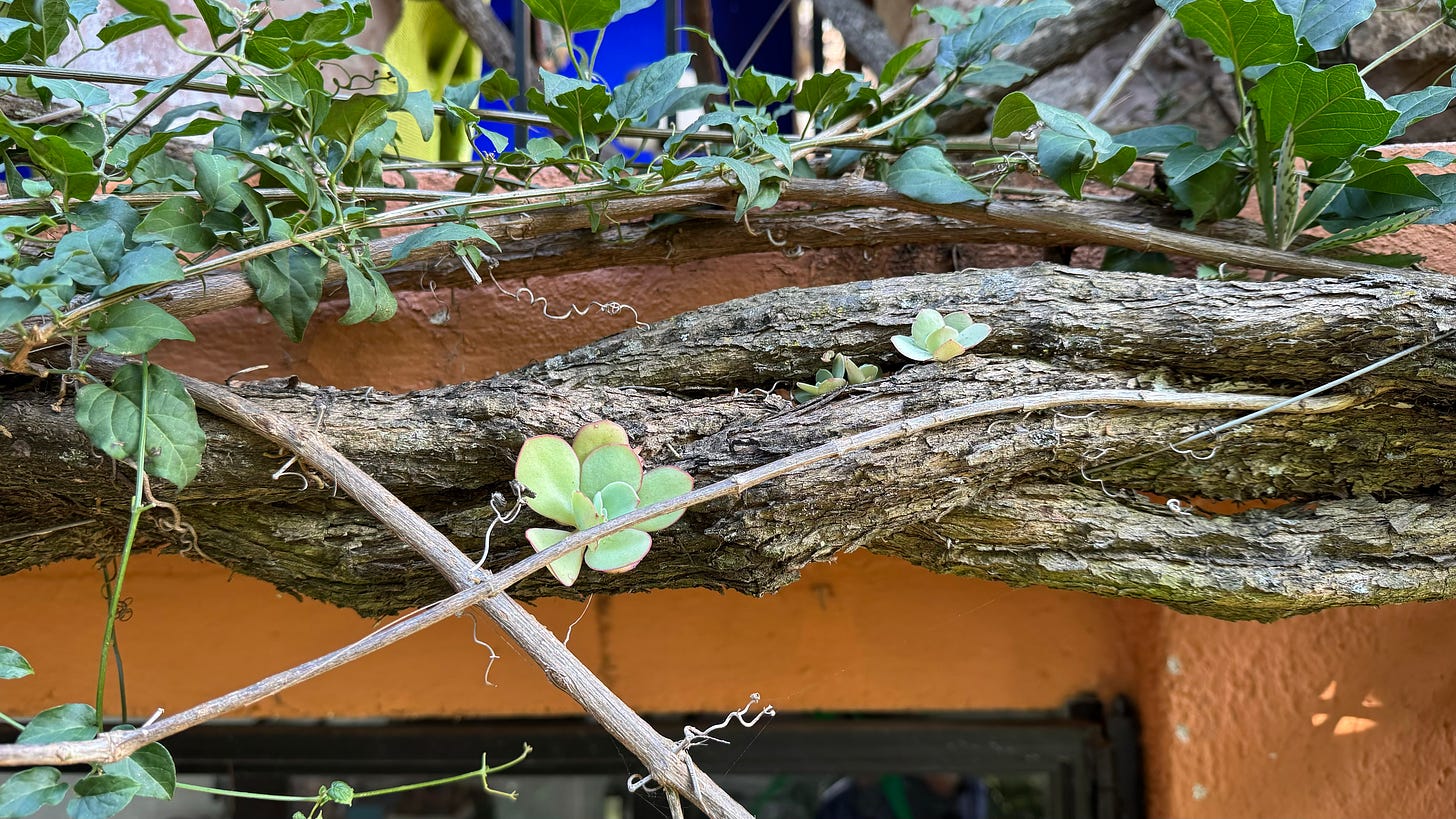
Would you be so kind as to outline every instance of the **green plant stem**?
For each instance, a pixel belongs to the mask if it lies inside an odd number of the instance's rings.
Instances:
[[[1425,37],[1442,27],[1446,23],[1443,15],[1404,41],[1378,57],[1357,73],[1362,79],[1370,72],[1388,60]]]
[[[98,669],[95,703],[97,731],[105,730],[103,721],[106,678],[110,652],[115,639],[115,626],[126,572],[140,518],[146,507],[143,502],[145,487],[146,430],[149,395],[149,365],[144,356],[142,362],[141,399],[135,462],[136,477],[126,537],[118,563],[117,575],[111,589],[108,614],[106,622]]]
[[[318,796],[300,796],[269,794],[215,788],[177,781],[175,788],[215,795],[264,801],[295,802],[313,802],[317,800]]]
[[[378,796],[415,790],[463,781],[475,777],[481,777],[511,768],[524,760],[532,750],[531,746],[525,745],[521,754],[514,759],[497,766],[489,766],[485,764],[482,756],[482,765],[479,769],[465,773],[428,781],[408,784],[370,791],[355,793],[355,799],[368,798]],[[486,788],[490,792],[500,794],[501,792]]]
[[[2,712],[0,712],[0,722],[4,722],[17,730],[23,730],[25,726]]]

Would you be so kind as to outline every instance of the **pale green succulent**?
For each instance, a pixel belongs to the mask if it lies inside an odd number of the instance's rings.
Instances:
[[[848,385],[857,385],[873,380],[879,376],[880,370],[876,365],[857,365],[850,359],[841,353],[835,353],[830,369],[819,369],[816,374],[816,380],[813,385],[798,381],[793,394],[796,401],[805,402]]]
[[[936,310],[928,308],[920,311],[912,325],[910,336],[896,335],[892,337],[892,343],[901,354],[914,361],[947,361],[962,354],[983,341],[989,336],[991,329],[988,325],[973,322],[968,313],[958,312],[943,316]]]
[[[630,446],[626,430],[611,421],[600,421],[581,427],[570,444],[558,436],[546,435],[530,438],[523,444],[516,463],[515,478],[532,495],[524,500],[536,513],[581,531],[621,516],[643,506],[682,495],[692,489],[693,478],[677,467],[656,467],[644,473],[643,462]],[[622,573],[634,568],[651,548],[650,532],[659,531],[680,519],[682,510],[650,519],[550,563],[551,573],[564,585],[571,586],[580,574],[582,564],[606,573]],[[540,552],[573,534],[573,530],[533,527],[525,532],[533,550]]]

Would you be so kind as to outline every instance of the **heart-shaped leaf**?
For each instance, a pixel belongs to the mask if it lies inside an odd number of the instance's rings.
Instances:
[[[95,710],[91,705],[80,703],[68,703],[43,710],[30,721],[15,740],[16,744],[44,744],[54,742],[89,740],[97,735]]]
[[[18,652],[8,647],[0,646],[0,680],[7,679],[16,679],[31,675],[35,672],[28,661]]]
[[[105,773],[126,777],[138,785],[136,795],[149,798],[172,799],[176,784],[176,770],[174,760],[165,747],[158,743],[150,743],[140,748],[125,759],[103,765]]]
[[[98,449],[118,460],[136,457],[142,417],[143,389],[146,388],[146,473],[172,482],[180,488],[185,487],[198,472],[206,438],[198,423],[194,403],[175,375],[158,365],[129,364],[119,369],[110,386],[90,383],[79,390],[76,405],[76,419]]]
[[[37,767],[21,771],[9,777],[0,787],[0,817],[8,819],[28,816],[47,806],[59,804],[65,797],[69,787],[62,781],[60,771],[52,767]]]
[[[91,774],[76,783],[73,789],[75,796],[67,805],[67,814],[73,819],[108,819],[118,813],[130,803],[141,787],[138,783],[125,776],[106,774]]]

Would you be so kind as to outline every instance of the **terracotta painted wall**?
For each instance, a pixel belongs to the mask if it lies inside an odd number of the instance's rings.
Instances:
[[[937,576],[886,558],[857,553],[807,571],[802,581],[767,599],[681,590],[597,599],[572,632],[571,647],[633,705],[645,711],[718,711],[738,706],[752,690],[784,710],[1050,709],[1079,691],[1133,694],[1143,714],[1151,815],[1175,817],[1442,817],[1455,815],[1456,653],[1447,649],[1456,602],[1335,611],[1274,624],[1229,623],[1175,614],[1149,604]],[[296,374],[311,382],[402,390],[487,376],[626,327],[622,316],[553,323],[490,290],[410,294],[394,323],[345,328],[331,321],[342,309],[327,306],[301,345],[289,345],[260,311],[242,308],[193,323],[202,344],[172,346],[161,357],[170,366],[213,380],[258,363],[271,365],[261,376]],[[288,597],[256,581],[171,555],[137,559],[127,585],[136,613],[120,630],[134,712],[175,711],[354,639],[376,626],[348,611]],[[485,624],[478,634],[502,655],[483,682],[490,652],[471,641],[471,623],[456,620],[254,708],[250,715],[287,717],[569,714],[576,709]],[[633,304],[648,321],[694,307],[777,287],[1034,259],[1034,255],[966,249],[820,253],[792,260],[771,254],[662,270],[632,269],[527,282],[554,301],[616,300]],[[79,561],[0,578],[0,639],[34,661],[39,675],[0,687],[0,711],[22,715],[59,702],[89,699],[103,610],[97,571]],[[544,601],[536,611],[560,635],[583,611],[576,602]],[[1456,266],[1449,230],[1420,233],[1414,240]],[[676,663],[665,671],[658,652],[673,645]]]

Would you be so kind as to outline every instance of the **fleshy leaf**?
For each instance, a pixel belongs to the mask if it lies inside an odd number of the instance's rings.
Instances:
[[[627,484],[635,489],[641,485],[642,475],[642,463],[639,457],[627,446],[619,444],[609,444],[595,449],[585,458],[581,460],[580,475],[580,490],[590,497],[601,491],[608,484],[619,481]]]
[[[573,513],[573,524],[580,530],[588,529],[605,522],[606,518],[605,512],[596,502],[594,498],[590,498],[579,491],[572,493],[571,500],[571,505]]]
[[[957,331],[953,328],[948,326],[944,326],[931,333],[926,340],[924,345],[927,350],[935,351],[948,341],[954,340],[957,336]]]
[[[966,352],[966,348],[960,344],[953,338],[951,338],[938,345],[931,356],[937,361],[944,362],[956,357]]]
[[[983,324],[975,323],[964,329],[959,332],[956,339],[959,344],[967,349],[974,347],[986,339],[989,335],[991,331],[990,326]]]
[[[919,346],[910,336],[896,335],[891,339],[894,346],[901,355],[913,361],[927,361],[931,359],[930,352]]]
[[[614,519],[634,510],[638,505],[638,494],[635,488],[623,482],[618,481],[606,485],[597,495],[599,501],[598,505],[607,520]]]
[[[579,459],[583,459],[598,447],[611,444],[629,445],[628,433],[619,425],[609,420],[602,420],[585,425],[579,429],[572,441],[572,448]]]
[[[912,325],[911,334],[914,341],[922,344],[928,340],[931,334],[945,326],[945,319],[938,311],[929,308],[919,311]],[[926,349],[931,349],[927,345]]]
[[[585,560],[586,564],[596,570],[608,573],[623,573],[633,568],[645,557],[651,546],[651,536],[645,532],[637,529],[629,529],[609,536],[586,549]]]
[[[946,325],[953,328],[958,332],[962,331],[969,327],[973,322],[969,314],[963,311],[960,311],[944,316],[944,321]]]
[[[677,497],[690,491],[693,487],[693,478],[683,470],[676,467],[662,466],[648,471],[643,477],[638,506],[646,506],[664,500]],[[638,523],[634,528],[647,532],[659,531],[676,522],[683,514],[683,509]]]
[[[579,487],[580,464],[570,444],[558,436],[544,435],[530,438],[523,444],[516,464],[515,479],[535,496],[526,500],[527,505],[541,515],[566,525],[575,525],[575,517],[572,510],[571,496]]]
[[[579,576],[583,560],[582,550],[578,550],[554,560],[548,564],[548,568],[560,583],[565,586],[571,586]],[[535,552],[540,552],[564,540],[572,532],[548,528],[528,528],[526,532],[527,539]]]

